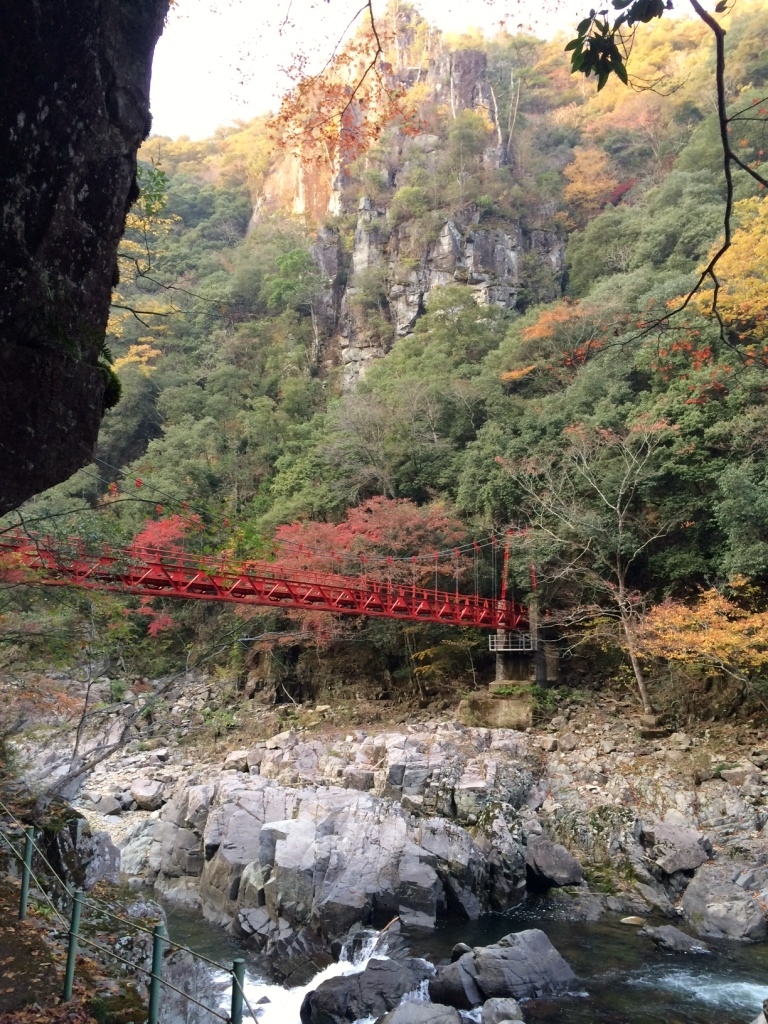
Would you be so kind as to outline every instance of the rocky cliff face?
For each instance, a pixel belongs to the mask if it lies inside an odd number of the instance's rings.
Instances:
[[[328,278],[320,316],[325,340],[318,355],[326,369],[339,368],[344,389],[352,387],[373,361],[387,353],[397,339],[409,333],[425,308],[432,289],[454,283],[470,285],[479,305],[494,305],[508,310],[521,309],[532,300],[525,287],[532,274],[538,278],[535,300],[548,301],[559,295],[564,268],[564,242],[553,226],[554,209],[521,209],[517,215],[491,218],[470,198],[431,212],[428,232],[423,218],[396,216],[391,201],[416,164],[429,175],[436,170],[446,141],[425,131],[412,137],[396,133],[387,140],[386,174],[388,187],[379,196],[359,195],[359,181],[342,148],[332,163],[325,166],[303,157],[298,150],[283,158],[269,177],[255,216],[277,205],[317,221],[330,216],[356,217],[353,237],[344,245],[341,229],[322,228],[315,249],[316,259]],[[438,56],[426,70],[406,69],[398,72],[399,85],[412,85],[418,80],[436,104],[444,106],[453,120],[467,110],[482,114],[489,127],[489,141],[476,159],[482,167],[498,171],[502,161],[502,146],[489,79],[486,53],[469,49]]]
[[[326,359],[341,368],[343,386],[348,389],[363,375],[372,361],[387,353],[397,338],[409,334],[425,308],[432,289],[451,284],[469,284],[479,305],[493,305],[509,310],[522,306],[526,255],[551,273],[551,293],[540,298],[556,298],[564,269],[564,244],[552,229],[525,230],[519,220],[504,227],[483,227],[477,207],[472,203],[461,215],[447,218],[433,241],[414,237],[409,222],[387,231],[387,211],[365,198],[361,200],[351,259],[350,285],[343,290],[335,330],[326,349]],[[382,285],[381,311],[390,328],[372,334],[358,310],[361,276],[378,274]]]
[[[152,54],[168,8],[168,0],[102,4],[94,0],[46,5],[33,1],[3,5],[0,23],[0,203],[4,212],[0,222],[0,334],[2,341],[0,372],[0,513],[15,507],[31,495],[66,478],[91,458],[104,405],[107,374],[98,366],[116,274],[116,254],[128,208],[135,197],[136,150],[149,131],[149,82]]]

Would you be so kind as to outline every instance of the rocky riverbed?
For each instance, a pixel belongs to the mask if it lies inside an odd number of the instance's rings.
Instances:
[[[473,728],[442,720],[382,731],[286,731],[200,763],[176,745],[124,752],[96,768],[77,800],[94,824],[106,828],[120,844],[122,873],[135,884],[151,885],[168,900],[191,907],[280,962],[284,977],[297,981],[355,922],[381,927],[395,915],[410,927],[430,928],[447,915],[468,920],[515,905],[529,890],[558,890],[572,915],[594,920],[607,911],[639,916],[661,913],[696,937],[758,942],[768,938],[768,754],[765,734],[641,735],[642,723],[606,707],[557,715],[543,727],[522,732]]]
[[[478,964],[488,963],[487,942],[504,937],[526,901],[543,890],[572,928],[613,928],[622,917],[640,924],[655,917],[641,944],[686,956],[708,947],[745,948],[768,938],[768,734],[758,725],[740,731],[726,724],[683,734],[642,720],[627,703],[608,701],[586,708],[572,703],[539,726],[521,731],[461,725],[449,705],[423,710],[396,709],[368,728],[359,709],[345,727],[329,706],[294,709],[292,728],[279,728],[280,711],[262,707],[227,740],[198,744],[191,732],[206,700],[202,682],[186,680],[168,716],[155,721],[80,780],[73,801],[95,829],[105,829],[119,848],[122,877],[135,887],[154,887],[169,909],[203,915],[252,951],[273,980],[316,990],[318,968],[337,973],[340,945],[356,927],[381,928],[396,917],[409,937],[443,934],[452,919],[475,944],[456,950],[456,966],[429,981],[434,1001],[453,1008],[443,1018],[498,997],[477,982]],[[21,745],[31,783],[67,772],[69,765],[68,737],[48,730]],[[387,978],[398,989],[411,983],[401,972],[374,967],[376,993]],[[576,963],[578,946],[567,949],[566,933],[551,933],[553,964],[560,949]],[[118,716],[101,735],[86,738],[89,751],[120,729]],[[425,1021],[444,1019],[419,1009]]]

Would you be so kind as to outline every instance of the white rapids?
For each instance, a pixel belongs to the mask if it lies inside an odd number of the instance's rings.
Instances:
[[[634,983],[641,987],[651,987],[667,991],[679,997],[682,1003],[696,1002],[743,1015],[745,1020],[751,1020],[760,1012],[764,1000],[768,998],[768,983],[760,984],[729,977],[725,974],[709,973],[704,970],[695,970],[679,968],[660,972],[652,976],[636,979]]]
[[[346,944],[342,949],[339,960],[325,968],[312,978],[306,985],[292,988],[287,988],[245,975],[244,991],[247,1005],[244,1009],[244,1020],[252,1020],[248,1006],[253,1010],[260,1024],[300,1024],[299,1010],[305,996],[329,978],[354,974],[363,971],[371,959],[386,959],[385,952],[373,952],[381,937],[378,932],[366,938],[359,951],[350,960]],[[219,1008],[229,1010],[229,988]],[[228,976],[223,973],[214,977],[218,981],[228,980]]]

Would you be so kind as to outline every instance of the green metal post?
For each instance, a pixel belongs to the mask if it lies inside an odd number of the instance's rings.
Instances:
[[[164,925],[160,924],[153,929],[153,942],[152,965],[148,1013],[148,1024],[158,1024],[160,999],[162,966],[165,935]]]
[[[27,908],[31,874],[31,869],[34,846],[34,827],[26,827],[25,832],[26,836],[23,865],[21,891],[19,913],[19,920],[25,920],[27,913]]]
[[[243,1018],[243,1013],[244,995],[243,988],[245,977],[245,960],[242,958],[238,958],[233,961],[233,976],[230,1019],[231,1024],[242,1024]]]
[[[78,940],[82,907],[84,897],[82,892],[75,891],[73,895],[73,902],[67,956],[63,997],[64,1003],[72,998],[75,970],[75,965],[78,947]]]

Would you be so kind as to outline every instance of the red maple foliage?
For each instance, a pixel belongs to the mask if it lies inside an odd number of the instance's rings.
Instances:
[[[183,540],[190,535],[200,533],[204,528],[201,517],[195,513],[183,515],[177,513],[158,520],[147,520],[142,530],[137,533],[130,546],[130,551],[143,557],[149,554],[175,555],[183,552]]]
[[[455,549],[467,539],[466,529],[444,504],[418,506],[409,500],[375,497],[348,511],[345,519],[339,525],[310,521],[278,527],[275,537],[276,558],[282,568],[365,576],[383,581],[423,583],[433,581],[436,567],[444,585],[447,579],[465,575],[472,565],[471,556]]]

